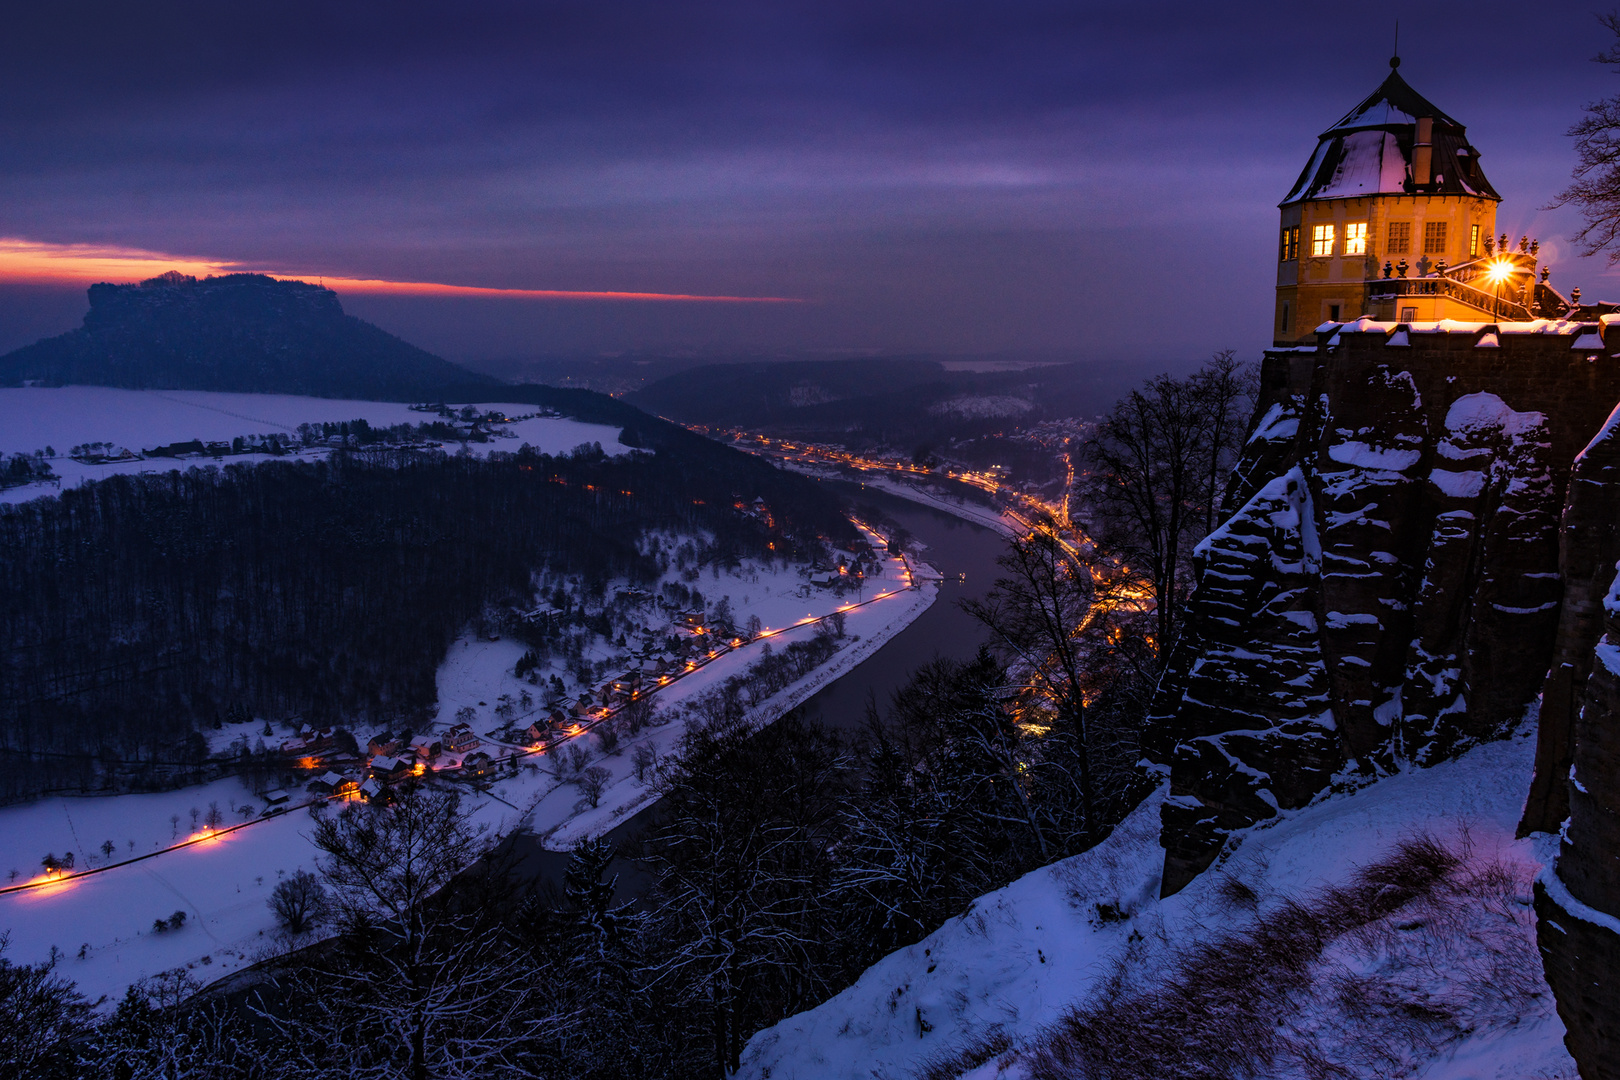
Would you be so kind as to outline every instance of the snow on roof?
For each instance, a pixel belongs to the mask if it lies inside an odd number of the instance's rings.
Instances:
[[[264,793],[262,797],[271,805],[290,800],[290,793],[281,789],[273,789]]]
[[[1439,194],[1464,194],[1496,199],[1500,198],[1478,167],[1478,151],[1467,142],[1465,127],[1427,101],[1392,70],[1378,89],[1320,136],[1317,148],[1281,206],[1307,199],[1349,198],[1386,193],[1407,193],[1410,187],[1412,157],[1418,118],[1432,119],[1431,184],[1423,190]]]
[[[1341,146],[1337,164],[1329,180],[1312,194],[1317,198],[1337,198],[1403,190],[1407,164],[1392,133],[1380,131],[1359,131],[1346,136]]]
[[[1324,134],[1343,133],[1361,128],[1397,125],[1413,125],[1417,117],[1431,117],[1439,124],[1462,128],[1461,124],[1440,110],[1410,86],[1398,73],[1393,63],[1391,72],[1376,90],[1337,122]]]

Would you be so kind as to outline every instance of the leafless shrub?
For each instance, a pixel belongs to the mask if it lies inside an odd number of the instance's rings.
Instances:
[[[1535,1012],[1534,1001],[1545,996],[1524,874],[1500,862],[1475,860],[1466,833],[1450,847],[1427,835],[1407,839],[1388,857],[1359,871],[1349,882],[1302,901],[1285,901],[1264,911],[1250,927],[1176,954],[1161,977],[1143,982],[1132,980],[1134,957],[1123,958],[1086,1006],[1072,1012],[1039,1040],[1025,1061],[1033,1080],[1125,1080],[1170,1077],[1301,1076],[1312,1080],[1407,1075],[1444,1045],[1480,1027],[1512,1025]],[[1215,887],[1228,904],[1248,903],[1254,889],[1230,877]]]
[[[1259,906],[1259,894],[1244,881],[1229,874],[1222,874],[1215,887],[1217,895],[1226,908],[1253,911]]]
[[[985,1035],[965,1048],[942,1050],[927,1058],[914,1075],[917,1080],[954,1080],[964,1074],[1006,1054],[1012,1049],[1012,1041],[998,1024]]]

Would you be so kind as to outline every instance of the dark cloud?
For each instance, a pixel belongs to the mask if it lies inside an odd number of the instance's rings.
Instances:
[[[559,3],[201,4],[41,4],[9,13],[0,42],[0,233],[56,242],[112,243],[331,274],[515,287],[795,295],[815,302],[789,311],[351,298],[348,307],[458,359],[563,349],[1057,349],[1157,363],[1219,347],[1258,348],[1268,325],[1274,211],[1323,129],[1380,81],[1398,13],[1409,81],[1467,124],[1505,203],[1503,226],[1552,238],[1570,219],[1538,212],[1568,177],[1567,128],[1588,99],[1615,92],[1616,77],[1585,61],[1604,41],[1586,8],[1496,3],[1412,12],[1402,5],[978,3]],[[38,331],[42,308],[13,290],[0,296],[0,348]],[[1558,279],[1602,281],[1599,267],[1555,258]]]

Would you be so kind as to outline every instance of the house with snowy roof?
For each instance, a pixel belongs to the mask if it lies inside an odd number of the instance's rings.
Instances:
[[[1507,235],[1495,236],[1498,195],[1482,171],[1479,150],[1469,143],[1465,127],[1418,93],[1400,75],[1397,56],[1381,86],[1320,135],[1317,147],[1281,204],[1273,336],[1275,346],[1314,345],[1317,326],[1367,317],[1387,322],[1527,320],[1562,311],[1569,301],[1550,292],[1545,271],[1536,281],[1537,245],[1523,237],[1515,249]]]
[[[410,776],[414,770],[414,762],[407,758],[388,755],[380,755],[371,759],[369,766],[370,777],[386,784],[399,782]]]

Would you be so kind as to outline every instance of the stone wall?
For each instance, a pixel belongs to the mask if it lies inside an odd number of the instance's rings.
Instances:
[[[1156,750],[1169,768],[1172,790],[1163,810],[1164,892],[1173,893],[1216,860],[1230,835],[1338,786],[1440,760],[1505,732],[1541,702],[1537,760],[1521,830],[1561,834],[1559,855],[1537,883],[1538,934],[1547,973],[1584,1080],[1620,1080],[1620,578],[1620,318],[1605,316],[1601,324],[1403,325],[1359,321],[1319,334],[1317,348],[1267,354],[1256,424],[1231,486],[1236,513],[1200,546],[1186,629],[1166,670],[1153,710]]]

